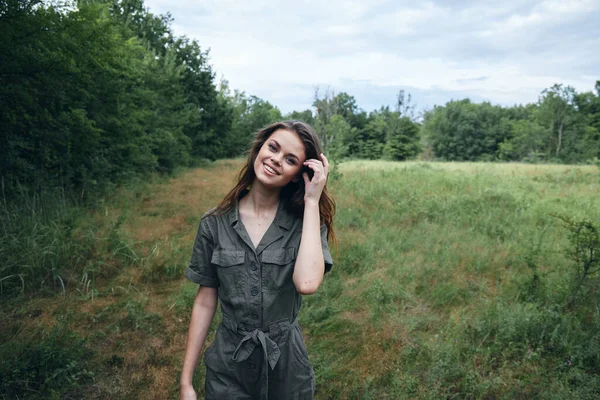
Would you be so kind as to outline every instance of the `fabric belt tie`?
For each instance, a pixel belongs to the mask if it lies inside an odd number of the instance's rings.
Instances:
[[[235,362],[239,363],[248,359],[257,346],[261,347],[264,359],[273,371],[281,356],[281,351],[276,343],[271,339],[267,333],[259,329],[255,329],[249,332],[241,329],[238,325],[236,329],[231,329],[244,336],[236,347],[232,357]],[[268,368],[263,367],[261,373],[262,377],[261,382],[261,400],[268,400]],[[297,324],[297,319],[292,323],[286,322],[283,324],[287,330]],[[228,328],[233,328],[231,320],[225,321],[223,321]],[[280,331],[273,334],[280,334],[284,333],[280,326]]]
[[[250,332],[239,332],[244,336],[236,348],[233,354],[233,360],[238,363],[247,360],[257,345],[260,345],[263,351],[264,359],[268,361],[270,368],[274,369],[280,357],[280,350],[276,343],[267,335],[262,330],[256,329]]]

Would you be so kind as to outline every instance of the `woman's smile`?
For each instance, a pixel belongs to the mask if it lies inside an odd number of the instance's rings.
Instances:
[[[265,163],[264,166],[267,173],[274,176],[278,175],[278,173],[271,167]]]

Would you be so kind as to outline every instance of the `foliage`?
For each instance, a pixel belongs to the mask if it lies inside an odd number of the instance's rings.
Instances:
[[[354,158],[377,159],[384,157],[395,160],[405,160],[417,155],[420,150],[418,124],[411,119],[414,115],[414,107],[411,103],[410,96],[401,91],[398,96],[396,110],[391,112],[389,107],[383,107],[368,114],[358,108],[356,101],[353,97],[343,92],[337,94],[329,89],[321,98],[317,89],[313,106],[316,110],[315,124],[323,142],[327,149],[334,158]]]
[[[280,111],[268,101],[229,88],[225,80],[217,87],[208,54],[197,41],[173,35],[171,15],[154,15],[145,8],[142,0],[81,0],[76,7],[72,3],[7,0],[0,13],[0,33],[5,39],[0,46],[4,56],[0,69],[0,130],[6,149],[0,163],[6,195],[10,198],[19,187],[38,193],[45,187],[59,187],[67,193],[75,192],[85,199],[110,190],[113,186],[152,172],[171,173],[179,167],[197,164],[198,160],[238,156],[244,151],[255,130],[282,117]],[[482,160],[586,162],[600,155],[600,92],[576,93],[572,87],[557,84],[543,91],[537,104],[503,108],[486,103],[474,104],[468,100],[452,101],[427,113],[422,128],[416,132],[415,109],[410,93],[399,90],[393,111],[386,107],[370,112],[362,110],[353,96],[344,92],[314,92],[313,111],[291,112],[288,117],[301,119],[314,125],[321,138],[326,153],[338,158],[385,158],[403,160],[416,156],[421,150],[421,136],[437,158],[449,160]]]
[[[575,262],[576,269],[574,283],[569,304],[574,304],[584,283],[600,270],[600,227],[596,223],[589,219],[576,220],[566,216],[556,216],[563,221],[569,231],[569,238],[570,246],[567,252],[568,257]]]
[[[541,93],[539,101],[535,104],[502,108],[488,103],[474,104],[467,99],[449,102],[444,106],[439,106],[426,113],[422,129],[422,133],[426,140],[426,147],[431,148],[437,158],[448,160],[500,160],[507,161],[584,163],[597,157],[600,150],[600,80],[596,87],[596,92],[576,93],[572,87],[556,84]]]
[[[387,131],[386,143],[384,147],[384,157],[396,161],[401,161],[409,159],[415,156],[420,152],[419,137],[419,125],[417,124],[407,117],[401,117],[399,118],[392,114],[392,121],[389,123],[390,127]]]
[[[498,152],[500,143],[510,137],[510,125],[501,108],[487,103],[475,104],[466,99],[459,101],[451,101],[444,107],[437,107],[425,115],[423,127],[423,132],[431,146],[436,156],[442,159],[454,161],[473,161],[493,157]]]
[[[98,0],[79,1],[74,8],[68,4],[8,0],[0,16],[0,33],[5,38],[0,47],[5,56],[0,67],[0,130],[6,150],[0,165],[6,195],[10,198],[19,187],[39,194],[45,188],[60,187],[65,193],[76,192],[86,198],[93,198],[92,194],[107,192],[115,185],[152,172],[171,173],[178,167],[190,165],[194,159],[224,157],[240,153],[240,140],[222,140],[239,134],[239,129],[250,129],[265,122],[260,110],[236,110],[236,104],[219,93],[214,82],[214,74],[208,62],[208,54],[196,41],[172,35],[170,15],[156,16],[148,12],[142,1]],[[254,122],[239,125],[234,122],[234,112],[240,112],[239,119],[254,118]],[[258,106],[263,101],[255,98],[251,101]],[[280,116],[276,113],[266,119],[272,120]]]
[[[549,133],[547,141],[547,154],[559,158],[561,153],[566,136],[574,132],[569,132],[574,119],[574,115],[575,111],[574,104],[575,91],[573,87],[556,84],[549,88],[544,90],[541,95],[539,102],[539,107],[537,112],[537,116],[540,123],[546,127]]]
[[[86,345],[86,341],[66,327],[63,322],[46,333],[38,332],[34,334],[28,333],[17,340],[2,340],[0,347],[0,395],[6,398],[19,398],[40,399],[73,397],[83,390],[81,386],[90,382],[94,375],[89,369],[87,361],[91,352]]]
[[[227,150],[221,154],[217,154],[218,158],[227,157],[236,157],[241,155],[247,150],[255,132],[271,123],[282,120],[281,112],[267,101],[261,99],[255,96],[248,96],[246,93],[235,90],[233,94],[230,94],[227,82],[223,81],[221,84],[221,94],[227,103],[232,110],[232,122],[230,130],[225,137],[221,139],[224,143],[223,149]]]
[[[382,158],[387,128],[386,119],[382,116],[371,119],[363,129],[359,131],[359,145],[358,154],[360,158],[373,159],[377,159]]]
[[[542,159],[546,155],[545,148],[547,133],[546,129],[539,125],[537,122],[523,119],[521,120],[511,121],[512,137],[506,139],[499,144],[498,153],[499,159],[506,161],[521,161],[536,162]]]

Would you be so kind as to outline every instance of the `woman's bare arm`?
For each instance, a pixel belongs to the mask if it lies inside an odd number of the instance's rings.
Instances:
[[[303,219],[302,235],[293,275],[293,280],[298,292],[304,295],[307,295],[315,293],[323,280],[324,272],[324,259],[322,249],[320,230],[320,219],[318,202],[305,202],[305,207]]]
[[[201,349],[207,336],[209,328],[215,313],[217,306],[217,289],[209,287],[200,286],[198,293],[194,301],[186,343],[186,348],[180,382],[180,399],[195,398],[195,394],[192,385],[192,379]],[[188,396],[193,393],[193,397]]]
[[[306,295],[315,293],[323,280],[324,272],[324,259],[322,249],[320,230],[320,223],[319,200],[326,183],[329,169],[329,164],[327,159],[322,153],[320,156],[321,160],[311,159],[304,162],[305,166],[313,170],[314,174],[311,180],[306,172],[302,174],[305,182],[305,195],[304,199],[305,205],[301,240],[295,266],[293,277],[293,281],[299,293]]]

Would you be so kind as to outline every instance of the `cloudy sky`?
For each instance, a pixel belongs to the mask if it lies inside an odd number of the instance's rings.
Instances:
[[[424,2],[396,0],[329,0],[287,1],[261,0],[145,0],[146,6],[155,14],[171,13],[174,19],[173,28],[176,34],[196,39],[204,49],[210,48],[210,59],[219,80],[222,75],[231,86],[270,101],[284,112],[309,108],[316,88],[347,92],[355,97],[360,107],[368,111],[393,103],[398,90],[403,89],[411,93],[419,109],[467,97],[477,102],[485,100],[504,105],[535,102],[542,90],[556,83],[568,84],[580,91],[590,91],[600,76],[600,0],[556,0],[542,1],[520,0],[488,1],[453,0]]]

